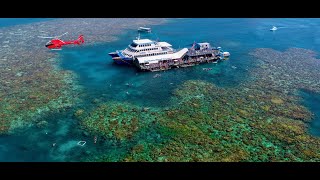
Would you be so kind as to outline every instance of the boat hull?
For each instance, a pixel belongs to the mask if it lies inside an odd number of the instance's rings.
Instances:
[[[118,53],[114,52],[112,52],[108,54],[113,58],[116,57],[119,57]]]
[[[113,53],[109,53],[109,54],[112,58],[115,64],[122,65],[132,65],[133,63],[133,59],[131,58],[126,57],[121,54],[121,52],[111,52]]]
[[[114,63],[118,65],[133,65],[133,60],[118,59],[113,59]]]
[[[138,30],[138,32],[147,33],[151,33],[151,30]]]

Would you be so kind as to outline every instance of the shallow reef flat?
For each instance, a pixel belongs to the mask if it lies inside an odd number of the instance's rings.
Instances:
[[[54,36],[69,32],[63,39],[75,39],[80,34],[84,34],[86,43],[83,45],[89,45],[106,42],[114,41],[118,35],[126,29],[133,29],[143,25],[156,24],[164,23],[165,19],[123,18],[87,18],[83,19],[79,18],[72,18],[68,19],[60,19],[2,28],[0,30],[0,128],[0,134],[13,133],[19,128],[40,123],[45,124],[41,118],[44,112],[63,111],[71,107],[80,102],[79,95],[82,87],[76,84],[77,77],[73,72],[60,69],[59,66],[60,61],[58,55],[43,46],[48,41],[37,36]]]
[[[197,80],[191,80],[184,83],[174,91],[170,101],[171,105],[167,107],[158,109],[147,109],[131,105],[125,106],[124,110],[119,107],[114,109],[114,102],[106,102],[103,106],[96,109],[79,118],[83,125],[82,127],[91,133],[104,135],[108,138],[114,138],[121,146],[125,145],[130,146],[124,154],[115,159],[110,157],[108,153],[102,153],[83,158],[83,161],[156,161],[165,162],[180,161],[184,162],[197,161],[217,161],[230,162],[239,161],[262,162],[277,161],[320,162],[320,139],[308,133],[309,124],[314,116],[301,103],[296,91],[303,88],[315,91],[319,91],[319,74],[316,70],[319,65],[319,60],[314,58],[315,53],[309,50],[293,48],[281,53],[271,49],[256,49],[252,54],[260,65],[251,70],[252,79],[246,81],[235,87],[219,87],[209,82]],[[145,135],[138,141],[134,140],[143,129]],[[126,119],[114,123],[112,119],[119,117]],[[139,122],[132,126],[132,117],[138,117],[134,121]],[[158,139],[151,138],[156,135]],[[309,68],[308,72],[304,71]]]
[[[156,121],[155,116],[156,113],[148,110],[151,108],[140,108],[132,104],[127,103],[111,102],[106,103],[101,105],[87,116],[81,123],[83,129],[88,129],[92,134],[96,134],[103,137],[122,141],[130,139],[133,137],[134,133],[143,128],[145,125]],[[83,116],[84,111],[80,109],[74,113],[78,118]]]
[[[252,76],[256,76],[259,78],[259,82],[265,84],[267,88],[274,89],[278,89],[286,93],[293,93],[298,89],[305,89],[310,90],[316,92],[320,92],[320,80],[319,82],[320,74],[319,70],[320,66],[320,60],[315,58],[316,52],[310,50],[299,48],[291,48],[283,52],[281,52],[271,49],[263,48],[259,48],[254,51],[250,54],[257,58],[260,64],[260,68],[255,69]]]

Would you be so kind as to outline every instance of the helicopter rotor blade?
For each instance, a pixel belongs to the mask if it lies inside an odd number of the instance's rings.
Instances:
[[[50,37],[38,36],[40,38],[56,38],[54,37]]]
[[[64,35],[68,34],[68,32],[67,32],[63,34],[62,35],[50,37],[42,36],[37,36],[40,38],[49,38],[53,39],[54,38],[58,38]]]
[[[59,36],[55,36],[57,37],[60,37],[64,35],[68,34],[68,32],[65,33]]]

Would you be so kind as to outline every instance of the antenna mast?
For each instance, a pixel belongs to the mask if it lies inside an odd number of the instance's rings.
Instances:
[[[137,40],[140,40],[140,31],[138,34]]]

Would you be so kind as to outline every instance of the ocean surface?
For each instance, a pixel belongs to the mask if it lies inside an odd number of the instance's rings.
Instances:
[[[55,18],[0,18],[0,28],[2,27],[15,26],[13,25],[25,24],[38,22],[51,20]]]
[[[309,49],[320,52],[320,19],[264,18],[197,18],[193,19],[173,19],[162,25],[152,26],[153,34],[141,34],[141,38],[159,39],[171,43],[174,48],[181,48],[189,46],[194,42],[208,42],[215,46],[220,46],[223,50],[231,52],[230,59],[217,64],[206,64],[188,68],[176,69],[165,72],[159,72],[162,78],[152,78],[156,74],[139,72],[133,67],[126,67],[114,65],[108,53],[116,50],[123,49],[137,37],[137,32],[131,30],[119,35],[119,40],[112,42],[89,46],[66,47],[61,51],[57,51],[61,60],[60,68],[74,72],[79,76],[78,82],[83,88],[83,102],[79,107],[89,110],[95,107],[94,100],[107,101],[129,102],[144,107],[167,107],[172,91],[187,80],[204,80],[215,84],[221,87],[233,87],[249,78],[250,69],[253,65],[248,53],[256,48],[271,48],[276,50],[283,51],[291,47],[296,47]],[[33,128],[19,134],[0,137],[0,161],[77,161],[87,153],[100,153],[99,147],[90,148],[92,137],[84,136],[79,129],[77,121],[73,116],[74,109],[62,113],[50,114],[43,119],[52,122],[46,129]],[[316,136],[320,136],[320,95],[315,93],[302,91],[301,95],[304,105],[316,115],[311,124],[310,133]],[[2,18],[0,22],[0,27],[50,20],[48,19],[36,19]],[[107,145],[101,148],[107,148],[110,153],[116,155],[127,149],[130,145],[116,148]],[[88,141],[87,146],[82,147],[75,144],[81,140]],[[52,143],[59,143],[59,149],[52,149]],[[278,26],[278,30],[274,32],[268,30],[273,26]],[[212,71],[201,71],[206,67],[213,67]],[[127,83],[132,84],[129,88]]]

